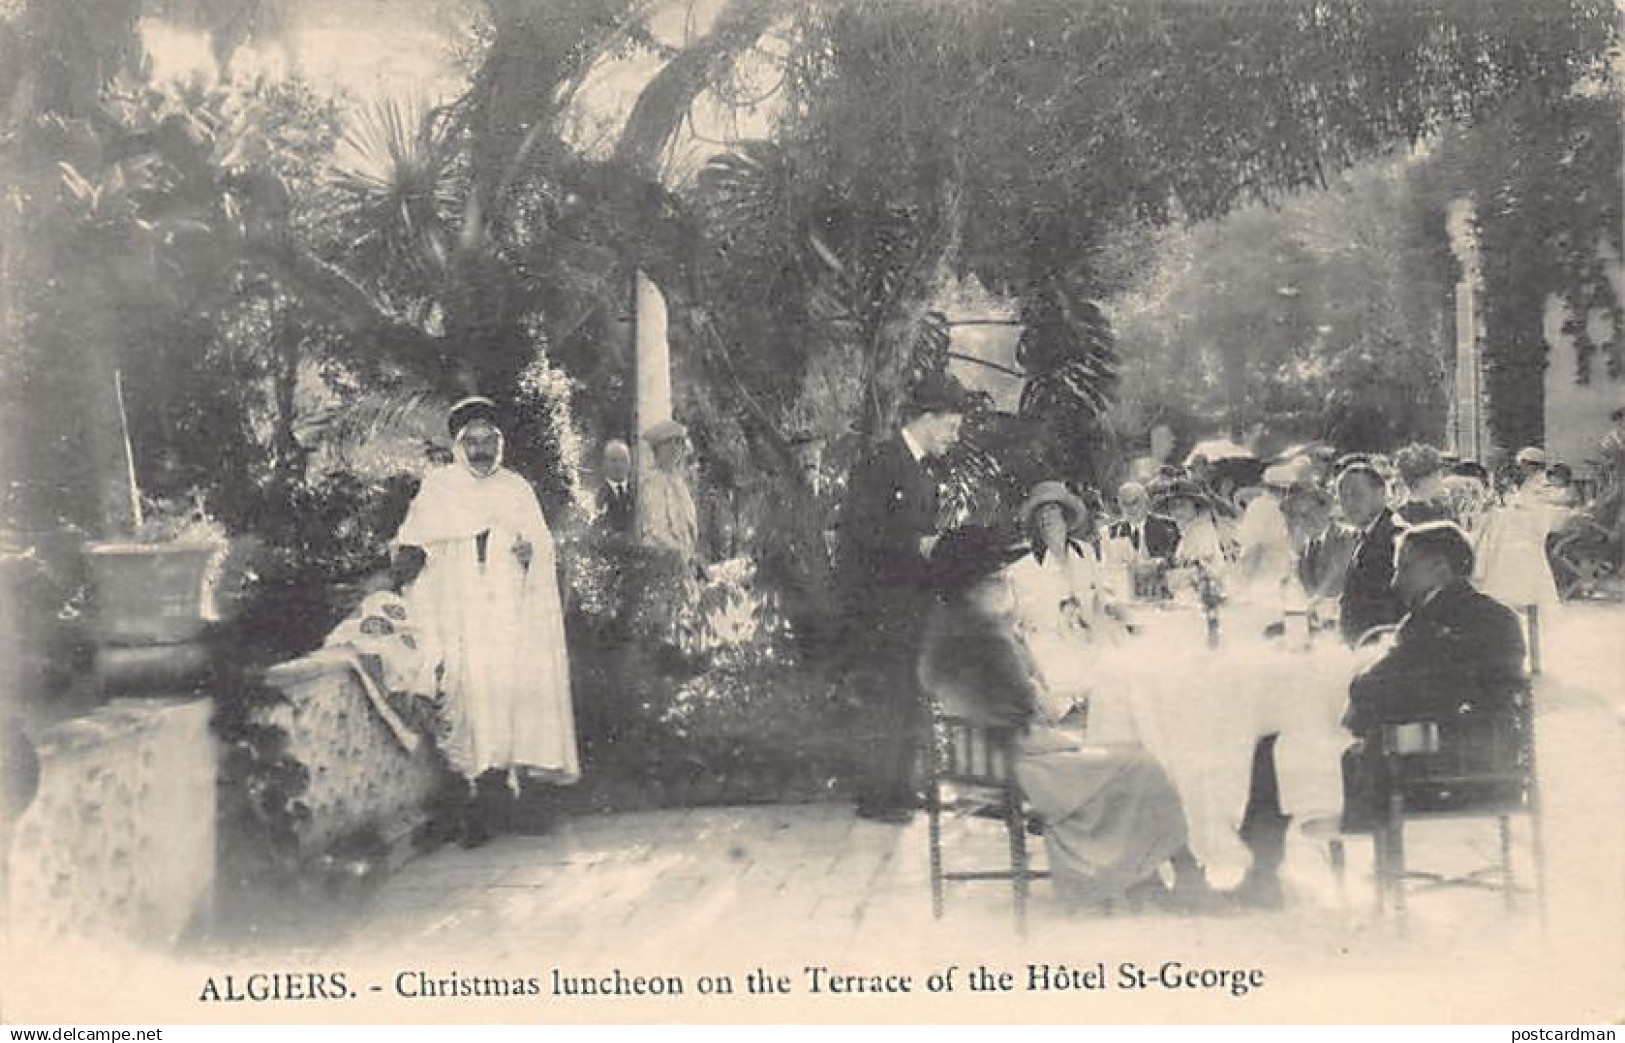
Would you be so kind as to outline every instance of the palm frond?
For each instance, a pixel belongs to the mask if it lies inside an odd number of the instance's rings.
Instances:
[[[945,369],[948,363],[951,344],[951,335],[947,317],[941,310],[930,310],[917,325],[916,338],[910,365],[911,378],[915,379],[927,372],[939,372]]]
[[[426,390],[415,388],[363,391],[346,401],[311,411],[298,419],[294,431],[301,444],[313,450],[318,458],[356,472],[395,471],[421,463],[432,444],[441,440],[445,403]]]
[[[1041,283],[1028,298],[1023,310],[1023,333],[1017,349],[1017,360],[1029,375],[1018,406],[1023,415],[1052,417],[1075,411],[1096,418],[1110,406],[1115,385],[1117,357],[1110,325],[1099,306],[1062,277]]]
[[[456,150],[449,127],[441,112],[420,102],[389,99],[372,106],[349,124],[342,138],[331,176],[333,185],[350,203],[343,220],[357,254],[382,262],[392,255],[410,257],[419,264],[439,270],[447,263],[445,244],[453,238],[447,230],[459,207],[454,177]]]

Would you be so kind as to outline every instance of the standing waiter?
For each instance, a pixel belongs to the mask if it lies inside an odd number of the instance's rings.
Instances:
[[[926,467],[927,458],[942,456],[957,442],[968,396],[964,388],[947,374],[928,373],[915,385],[899,432],[869,454],[853,471],[841,514],[837,578],[852,668],[849,675],[857,686],[865,719],[856,731],[864,748],[864,775],[858,796],[858,815],[898,825],[908,821],[917,802],[911,778],[922,713],[914,667],[919,649],[919,628],[930,604],[926,564],[937,537],[938,484]]]

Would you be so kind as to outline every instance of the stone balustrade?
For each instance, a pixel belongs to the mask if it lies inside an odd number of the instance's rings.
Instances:
[[[116,698],[86,715],[58,723],[33,737],[41,765],[37,796],[17,824],[10,849],[7,879],[14,937],[64,940],[115,937],[141,944],[168,946],[210,918],[215,886],[217,745],[209,726],[213,701],[206,698]]]
[[[212,698],[114,698],[84,715],[63,721],[32,736],[40,762],[39,792],[13,829],[5,878],[13,938],[47,941],[110,940],[165,949],[212,922],[217,872],[217,770],[221,750],[211,726]],[[346,650],[325,650],[267,670],[265,680],[288,698],[258,711],[260,721],[286,729],[289,753],[307,767],[310,782],[301,798],[312,812],[299,828],[300,854],[313,859],[359,831],[375,832],[398,857],[408,851],[405,841],[426,816],[428,802],[439,781],[430,744],[408,731],[364,680],[358,656]]]
[[[425,807],[439,780],[428,741],[415,741],[415,749],[408,749],[398,730],[391,727],[393,715],[370,698],[357,656],[350,651],[323,650],[268,670],[265,680],[289,698],[261,714],[264,721],[285,728],[289,737],[288,752],[309,770],[309,785],[303,799],[312,812],[299,831],[304,854],[317,854],[336,841],[365,826],[375,827],[385,841],[397,846],[425,818]]]

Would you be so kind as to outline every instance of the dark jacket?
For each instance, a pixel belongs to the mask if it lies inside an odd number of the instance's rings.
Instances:
[[[1312,598],[1341,596],[1358,539],[1358,532],[1344,525],[1333,523],[1328,529],[1310,539],[1306,544],[1297,561],[1297,576],[1304,591]]]
[[[1349,566],[1340,600],[1340,631],[1346,642],[1353,644],[1370,627],[1395,623],[1403,616],[1403,607],[1392,588],[1397,530],[1392,512],[1385,508],[1368,533],[1359,535]]]
[[[923,689],[951,715],[967,717],[983,726],[1025,727],[1037,705],[1038,691],[1032,657],[1013,630],[1012,620],[987,616],[962,603],[934,602],[924,629],[919,656],[918,676]]]
[[[1528,681],[1523,666],[1525,647],[1522,628],[1516,613],[1474,589],[1463,579],[1446,586],[1403,620],[1388,651],[1351,681],[1349,707],[1344,724],[1359,736],[1369,735],[1385,722],[1455,720],[1465,705],[1472,712],[1493,713],[1507,710]]]
[[[598,524],[603,532],[631,537],[635,530],[634,502],[629,481],[623,492],[617,493],[608,481],[600,482],[597,494]]]
[[[852,472],[841,513],[836,575],[844,616],[854,635],[865,639],[879,637],[910,644],[927,607],[928,589],[926,561],[919,548],[920,538],[935,534],[939,502],[937,482],[921,461],[916,461],[899,434],[895,435],[870,453]]]
[[[1142,535],[1145,553],[1150,557],[1165,560],[1171,559],[1179,545],[1180,535],[1177,523],[1172,519],[1161,515],[1151,514],[1144,520]],[[1113,539],[1133,538],[1132,526],[1126,519],[1111,524],[1108,535]],[[1135,540],[1136,549],[1140,549],[1140,541]]]

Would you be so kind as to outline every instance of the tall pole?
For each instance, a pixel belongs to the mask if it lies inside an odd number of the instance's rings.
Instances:
[[[139,530],[143,523],[143,508],[135,468],[132,443],[124,397],[121,371],[115,367],[114,373],[115,391],[122,442],[126,478],[130,503],[130,511],[134,527]]]
[[[658,286],[641,270],[636,270],[633,281],[634,313],[634,364],[635,386],[634,419],[634,450],[635,472],[639,480],[653,468],[653,453],[641,436],[654,425],[672,418],[672,400],[667,308],[663,295]],[[635,509],[641,532],[643,525],[645,502],[640,489],[636,494]]]

